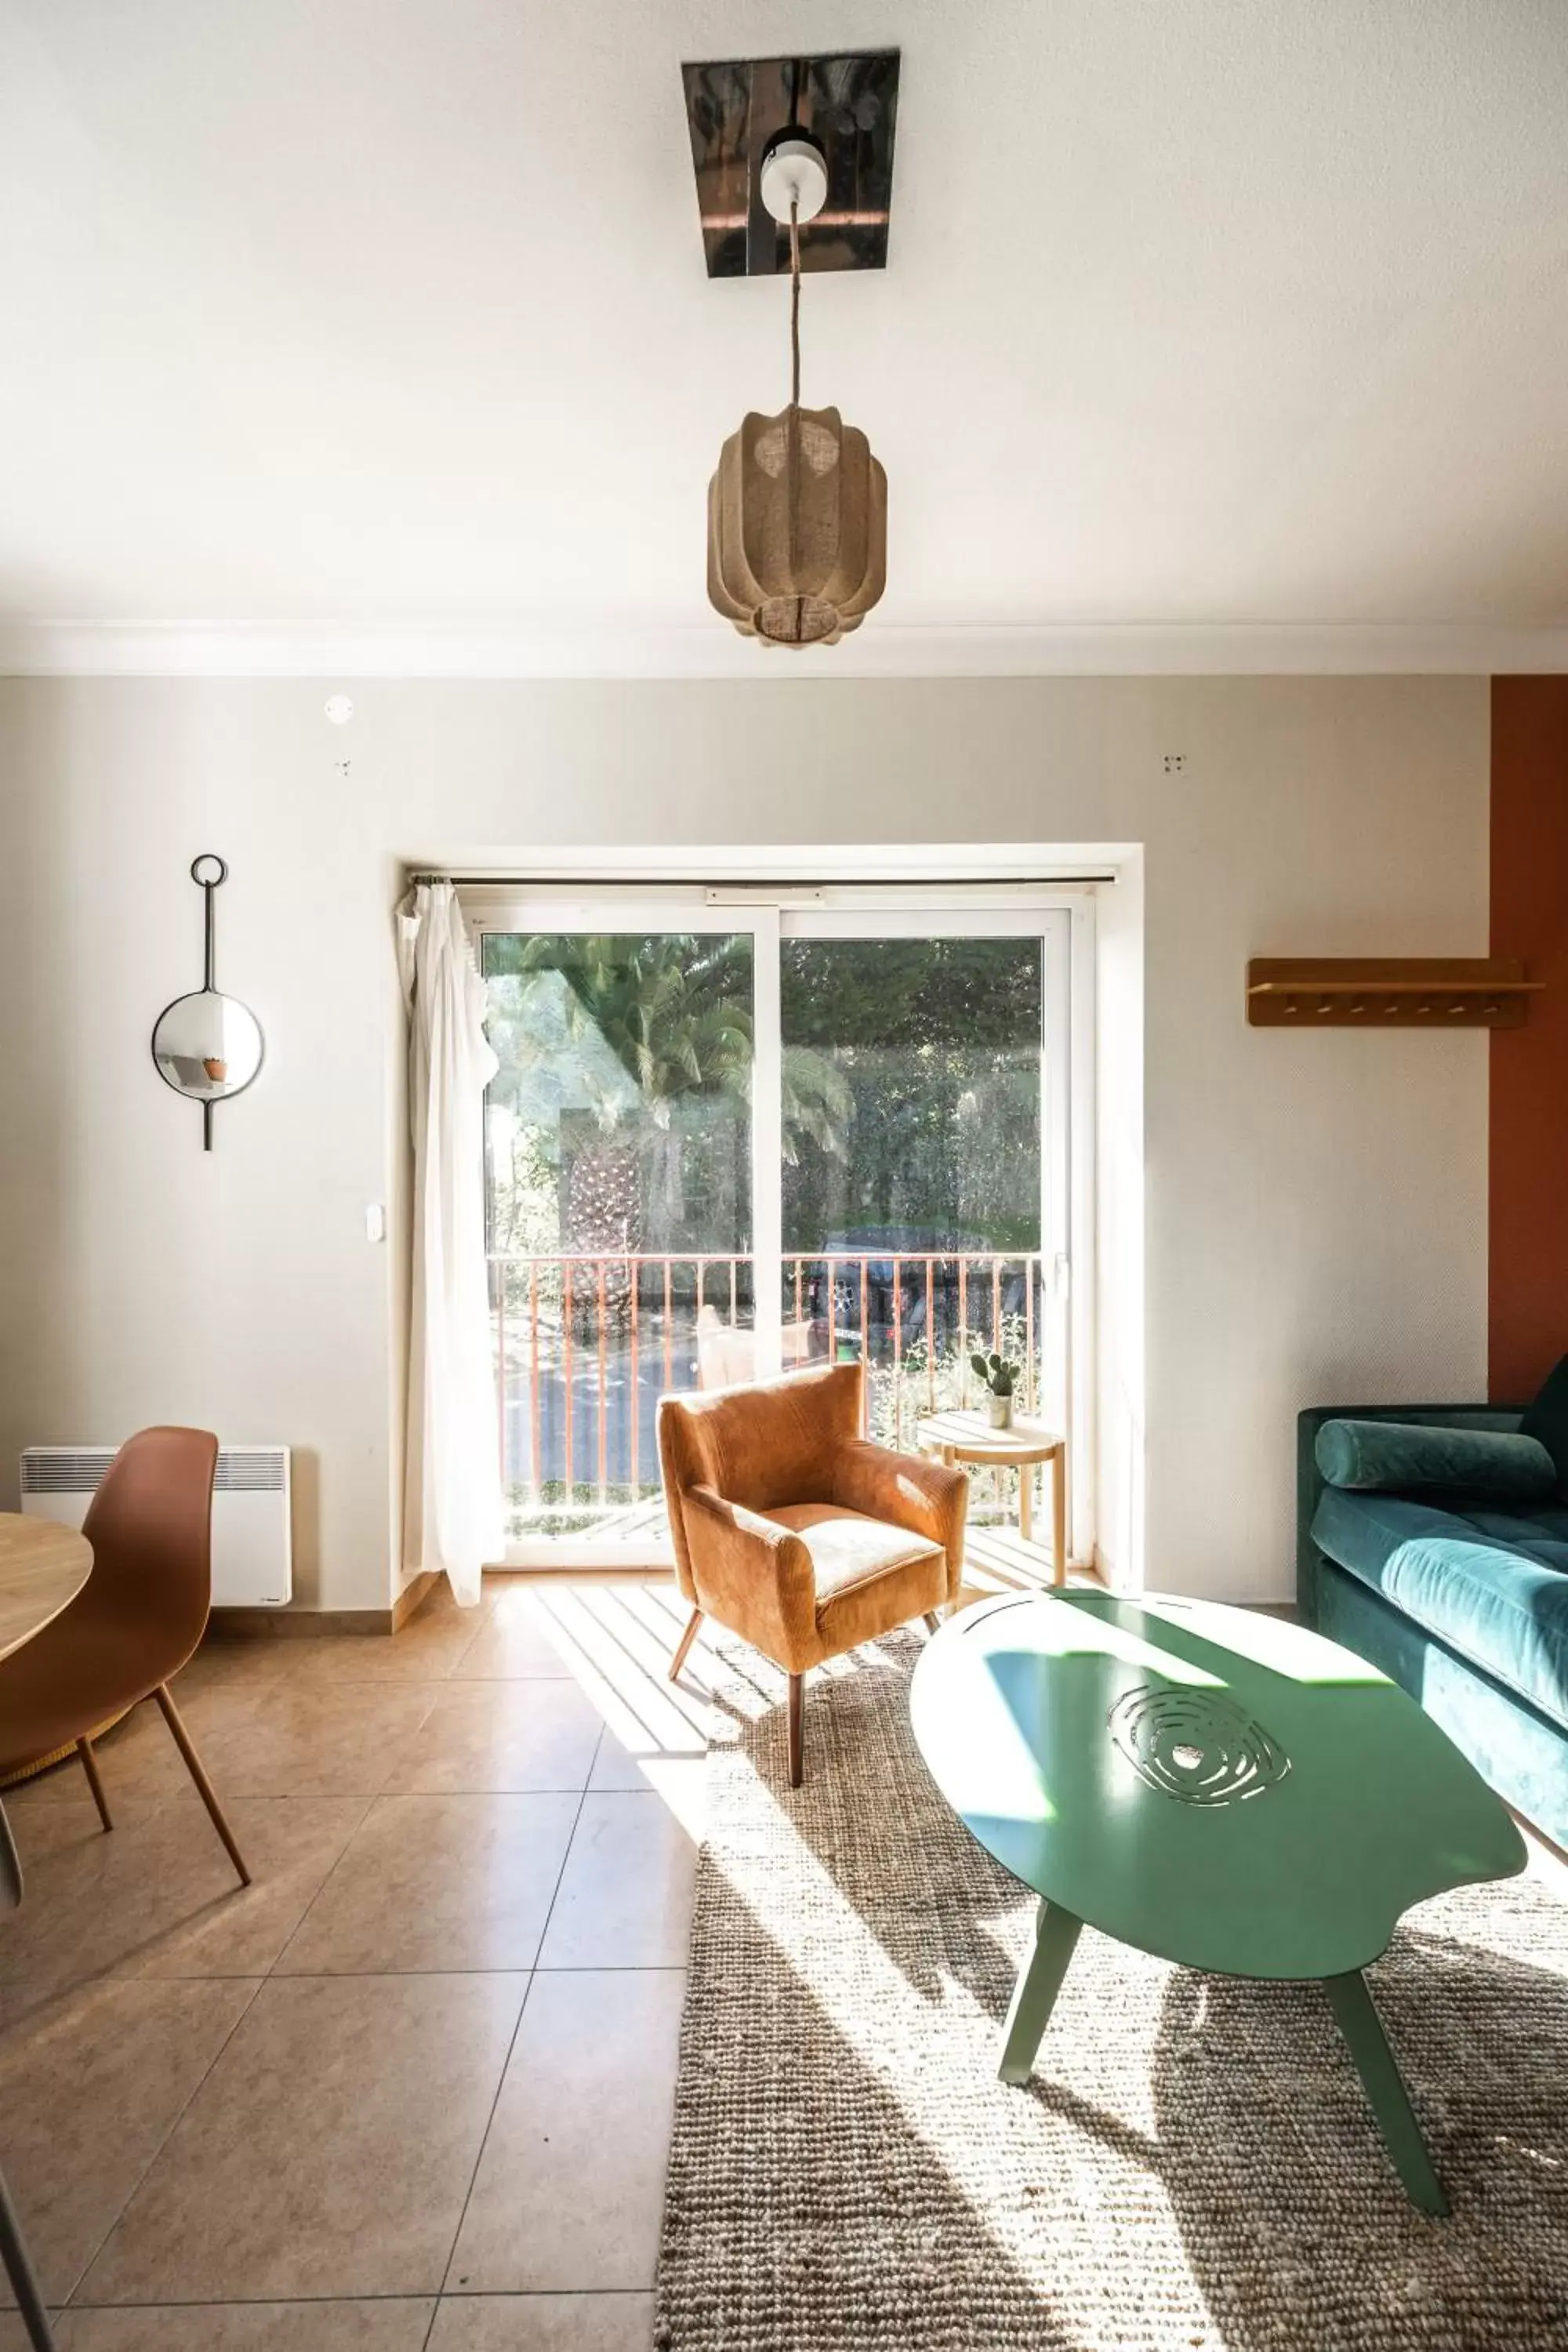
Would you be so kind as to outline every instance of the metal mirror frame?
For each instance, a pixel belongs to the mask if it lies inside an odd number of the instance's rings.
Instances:
[[[203,988],[183,992],[164,1005],[154,1024],[149,1045],[154,1067],[163,1082],[184,1099],[200,1098],[203,1118],[203,1150],[213,1150],[213,1113],[217,1101],[232,1099],[253,1085],[266,1060],[266,1034],[252,1008],[238,998],[227,999],[247,1013],[256,1028],[258,1048],[256,1066],[248,1077],[217,1096],[195,1098],[165,1073],[158,1058],[156,1038],[163,1021],[176,1006],[197,995],[226,996],[216,985],[216,919],[214,892],[226,881],[229,870],[226,860],[216,853],[201,853],[191,862],[190,877],[204,892],[205,959]],[[204,873],[204,868],[216,867],[216,873]]]

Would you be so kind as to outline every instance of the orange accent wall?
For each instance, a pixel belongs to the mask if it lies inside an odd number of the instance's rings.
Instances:
[[[1490,1038],[1489,1200],[1489,1387],[1494,1402],[1527,1401],[1568,1346],[1568,677],[1496,677],[1491,688],[1491,953],[1523,959],[1528,977],[1547,982],[1545,992],[1531,999],[1525,1025]]]

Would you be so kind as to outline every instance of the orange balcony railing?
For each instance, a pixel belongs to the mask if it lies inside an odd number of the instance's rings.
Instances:
[[[755,1375],[755,1261],[746,1253],[493,1255],[489,1261],[500,1462],[516,1533],[592,1528],[612,1513],[658,1498],[659,1480],[654,1429],[658,1398],[664,1391],[721,1386]],[[852,1360],[865,1364],[867,1433],[895,1446],[911,1444],[920,1414],[976,1402],[970,1351],[996,1348],[1023,1365],[1020,1404],[1028,1412],[1047,1390],[1043,1261],[1038,1252],[910,1252],[871,1249],[784,1255],[779,1270],[783,1365]]]

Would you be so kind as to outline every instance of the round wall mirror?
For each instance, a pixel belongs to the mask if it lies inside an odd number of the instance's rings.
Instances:
[[[258,1075],[263,1057],[263,1040],[258,1021],[245,1004],[213,989],[204,989],[175,999],[160,1015],[153,1034],[152,1049],[158,1070],[168,1085],[184,1096],[206,1102],[242,1091]]]
[[[216,989],[215,891],[228,878],[226,862],[209,852],[194,860],[190,876],[204,893],[205,965],[203,987],[172,1001],[159,1015],[152,1037],[152,1055],[159,1074],[172,1089],[202,1104],[204,1149],[213,1148],[213,1104],[244,1090],[256,1078],[264,1056],[260,1025],[247,1005]]]

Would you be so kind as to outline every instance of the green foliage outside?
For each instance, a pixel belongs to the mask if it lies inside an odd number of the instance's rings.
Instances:
[[[738,935],[486,934],[483,966],[489,1001],[488,1030],[502,1066],[489,1090],[490,1130],[491,1249],[521,1252],[654,1251],[749,1251],[751,1232],[750,1116],[754,1038],[752,940]],[[783,1139],[786,1162],[805,1148],[830,1155],[843,1150],[853,1108],[847,1087],[828,1055],[799,1046],[783,1054]]]
[[[753,1062],[752,940],[737,935],[486,934],[490,1037],[503,1066],[489,1092],[492,1109],[507,1110],[505,1165],[498,1168],[492,1119],[492,1247],[503,1250],[740,1250],[749,1246],[749,1109]],[[833,1234],[907,1226],[915,1248],[963,1244],[1016,1250],[1038,1247],[1041,971],[1037,940],[786,940],[783,952],[783,1107],[785,1249],[820,1250]]]
[[[571,992],[578,1042],[590,1028],[609,1049],[656,1126],[668,1129],[676,1107],[686,1097],[728,1094],[748,1099],[753,1041],[752,950],[749,938],[681,935],[487,934],[485,943],[486,981],[558,972]],[[601,1088],[600,1102],[605,1126],[616,1124],[622,1104],[611,1091]]]
[[[832,1233],[910,1228],[915,1247],[978,1246],[1019,1252],[1039,1247],[1042,971],[1037,939],[910,939],[787,940],[783,949],[783,1025],[786,1049],[819,1053],[836,1066],[849,1094],[850,1113],[836,1150],[805,1140],[784,1174],[785,1248],[820,1248]]]

